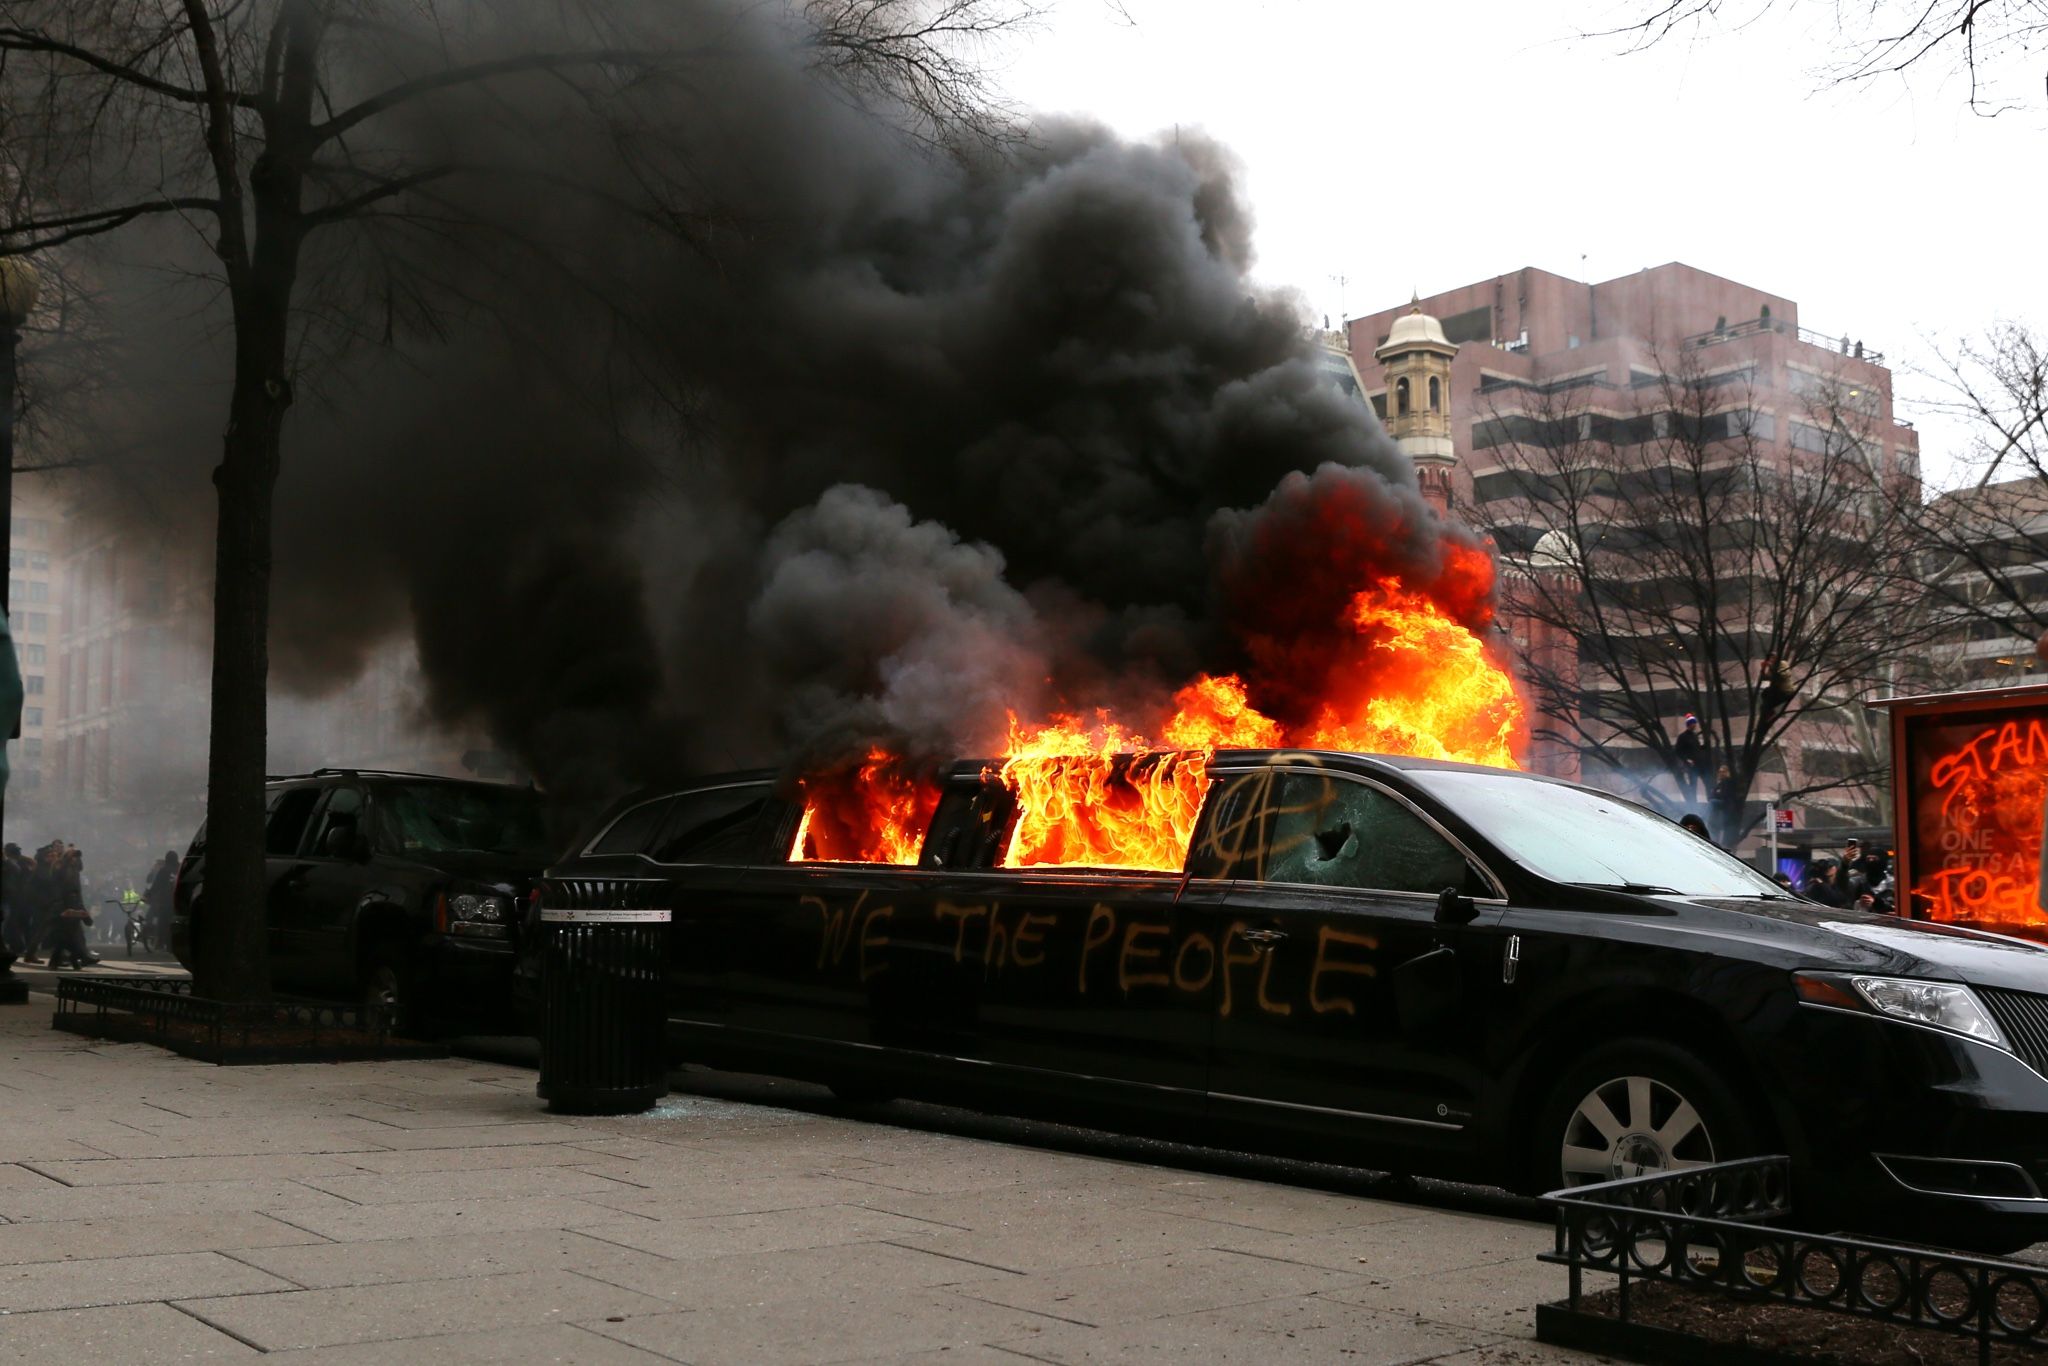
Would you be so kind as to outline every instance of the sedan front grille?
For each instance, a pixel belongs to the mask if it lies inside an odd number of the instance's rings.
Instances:
[[[2038,1072],[2048,1076],[2048,995],[1999,988],[1978,986],[1973,988],[1993,1016],[2012,1049],[2019,1057]]]

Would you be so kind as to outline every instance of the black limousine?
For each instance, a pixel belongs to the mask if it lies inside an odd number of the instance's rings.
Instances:
[[[977,763],[960,763],[947,780],[915,866],[790,862],[800,812],[759,772],[622,801],[543,883],[548,904],[669,908],[668,1041],[678,1060],[821,1081],[848,1097],[916,1096],[974,1108],[1052,1115],[1199,1141],[1536,1191],[1768,1151],[1790,1153],[1805,1214],[1836,1225],[2004,1251],[2048,1238],[2048,949],[1996,936],[1826,908],[1801,900],[1660,816],[1613,795],[1521,773],[1413,759],[1323,752],[1218,752],[1184,869],[1167,873],[999,867],[1015,799]]]

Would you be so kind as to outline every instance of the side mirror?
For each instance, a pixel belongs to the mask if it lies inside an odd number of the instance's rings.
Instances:
[[[1446,887],[1438,896],[1434,918],[1436,924],[1443,926],[1462,926],[1472,923],[1479,913],[1476,904],[1471,897],[1463,895],[1454,887]]]

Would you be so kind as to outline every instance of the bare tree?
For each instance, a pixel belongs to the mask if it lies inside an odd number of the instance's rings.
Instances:
[[[2032,664],[2030,645],[2048,631],[2048,454],[2048,342],[2022,324],[2005,323],[1951,351],[1941,363],[1940,395],[1926,406],[1944,414],[1970,436],[1956,463],[1964,478],[1958,487],[1902,508],[1923,538],[1924,557],[1914,565],[1910,590],[1930,596],[1949,618],[1951,640],[1965,656],[1970,641],[2005,641],[2021,652],[2015,663]],[[1959,686],[1984,680],[1973,676],[1953,680]]]
[[[1968,108],[1989,117],[2020,107],[2020,99],[2007,93],[2007,82],[2015,74],[2035,82],[2045,77],[2037,56],[2048,37],[2048,6],[2033,0],[1778,0],[1637,0],[1627,21],[1586,36],[1624,39],[1631,50],[1645,49],[1721,23],[1746,29],[1775,10],[1832,24],[1841,45],[1840,55],[1821,72],[1828,84],[1861,84],[1935,67],[1965,80]]]
[[[704,203],[687,170],[638,153],[661,136],[640,97],[719,63],[748,8],[600,0],[442,5],[435,0],[12,0],[0,21],[1,254],[62,255],[72,244],[149,224],[180,224],[205,239],[218,310],[192,319],[193,337],[220,328],[232,348],[232,380],[218,467],[207,825],[207,927],[198,941],[198,989],[231,1000],[266,996],[263,798],[274,494],[293,397],[342,346],[387,344],[403,328],[434,332],[438,310],[474,304],[433,294],[430,282],[391,267],[391,231],[444,236],[479,226],[517,244],[523,216],[541,198],[587,196],[601,212],[637,215],[688,243],[720,205]],[[860,101],[884,102],[933,141],[966,126],[992,134],[972,47],[1018,17],[994,0],[805,0],[788,11],[789,36]],[[476,143],[419,136],[419,125],[452,108],[517,140],[523,120],[587,118],[641,187],[630,199],[570,167],[477,156]],[[448,196],[453,182],[504,179],[504,193]],[[561,263],[523,260],[537,275]],[[385,268],[368,288],[365,263]]]
[[[1582,763],[1666,810],[1704,803],[1718,837],[1732,844],[1754,824],[1746,805],[1760,773],[1778,769],[1793,741],[1806,751],[1785,768],[1787,798],[1864,787],[1881,779],[1882,756],[1869,754],[1857,704],[1875,690],[1888,690],[1923,623],[1895,591],[1913,544],[1892,488],[1918,482],[1911,470],[1887,471],[1853,398],[1831,386],[1812,394],[1798,424],[1758,408],[1739,371],[1713,374],[1688,350],[1651,382],[1622,391],[1531,387],[1510,402],[1497,397],[1480,430],[1508,490],[1475,509],[1512,570],[1504,610],[1556,644],[1523,660],[1538,707],[1536,738],[1578,753]],[[1690,777],[1675,738],[1685,712],[1701,719],[1711,765],[1685,802]],[[1678,795],[1656,783],[1667,774],[1679,778]]]

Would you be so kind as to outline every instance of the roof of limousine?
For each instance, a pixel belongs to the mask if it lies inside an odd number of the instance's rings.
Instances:
[[[1217,761],[1226,764],[1253,764],[1285,760],[1327,760],[1345,764],[1362,763],[1407,771],[1448,771],[1499,775],[1507,774],[1545,781],[1554,781],[1533,773],[1474,764],[1409,756],[1299,748],[1295,749],[1223,749],[1216,752]],[[784,776],[782,770],[756,769],[701,774],[682,783],[641,789],[641,798],[687,789],[768,781]],[[1000,757],[955,759],[948,771],[955,777],[970,775],[984,769],[1001,768]]]

